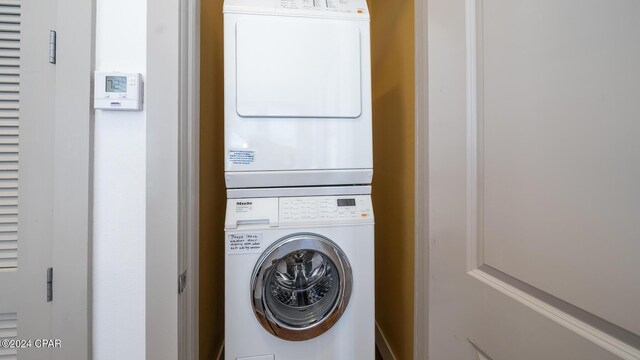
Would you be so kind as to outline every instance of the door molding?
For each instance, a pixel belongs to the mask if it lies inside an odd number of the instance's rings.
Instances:
[[[54,294],[52,322],[53,337],[63,339],[63,347],[52,351],[52,359],[92,359],[92,332],[91,315],[92,311],[91,278],[93,183],[93,138],[94,112],[92,108],[92,80],[95,63],[95,0],[71,0],[57,3],[56,11],[57,51],[56,77],[55,94],[55,162],[53,184],[54,197],[53,214],[53,246],[52,261],[54,269]]]
[[[429,171],[428,154],[428,45],[428,0],[414,0],[415,41],[415,193],[415,197],[414,274],[414,359],[428,359],[429,330],[428,313],[429,293],[428,289],[429,259],[429,252],[428,221],[429,217],[428,178]]]
[[[147,11],[147,61],[146,108],[147,112],[146,187],[146,358],[163,360],[186,359],[193,360],[198,359],[198,271],[199,153],[199,22],[200,0],[179,1],[167,0],[158,0]],[[178,278],[186,269],[186,285],[180,295]]]
[[[186,283],[183,293],[179,296],[178,313],[179,338],[178,342],[179,360],[199,360],[199,157],[200,133],[199,129],[200,107],[200,70],[200,0],[188,0],[181,3],[180,70],[180,101],[179,166],[180,170],[179,185],[179,273],[186,272]]]
[[[393,352],[390,346],[386,337],[382,331],[378,323],[376,321],[375,328],[375,341],[376,347],[380,354],[383,360],[397,360],[397,358]],[[418,359],[415,356],[414,359]]]
[[[178,359],[178,322],[179,200],[180,112],[180,14],[180,2],[171,0],[158,0],[147,8],[147,72],[145,101],[147,114],[146,145],[146,335],[145,353],[148,359]]]

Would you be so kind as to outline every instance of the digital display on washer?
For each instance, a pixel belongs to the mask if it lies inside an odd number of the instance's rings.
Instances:
[[[355,199],[338,199],[337,202],[338,207],[349,206],[355,206],[356,204]]]

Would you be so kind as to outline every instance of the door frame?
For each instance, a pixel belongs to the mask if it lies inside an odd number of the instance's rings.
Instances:
[[[146,154],[146,357],[161,360],[187,359],[194,360],[198,358],[198,204],[199,153],[199,28],[200,0],[157,0],[147,10],[147,60],[146,109],[147,113]],[[186,270],[185,290],[179,295],[179,276]]]
[[[148,115],[147,132],[147,261],[146,270],[147,356],[160,359],[167,358],[165,354],[180,354],[180,359],[198,359],[198,205],[199,109],[199,76],[200,0],[189,0],[186,10],[170,0],[159,0],[148,12],[148,79],[148,86],[148,98],[155,99],[146,103]],[[414,329],[414,359],[426,359],[428,355],[428,244],[428,65],[427,26],[428,0],[414,0],[415,30],[415,210]],[[185,300],[179,300],[175,293],[180,264],[185,263],[188,276]],[[162,92],[163,88],[179,89],[192,95],[183,100],[177,92]],[[189,33],[186,38],[181,35],[181,23],[185,18],[189,21]],[[180,58],[180,54],[187,40],[188,58]],[[184,106],[188,107],[187,121],[181,116]],[[180,329],[186,336],[162,329]],[[196,351],[182,352],[184,347],[191,347]],[[184,64],[190,68],[185,74]],[[188,224],[192,227],[191,231],[184,226]]]
[[[186,84],[180,78],[184,74],[178,54],[184,49],[185,38],[179,35],[185,10],[168,0],[160,0],[157,5],[149,9],[148,20],[148,68],[148,78],[155,74],[182,74],[158,79],[147,91],[159,100],[147,103],[148,118],[154,120],[147,123],[147,320],[147,355],[153,354],[160,359],[161,354],[174,353],[189,359],[198,359],[198,206],[199,108],[199,50],[200,27],[198,16],[200,9],[200,0],[191,0],[188,5],[189,33],[186,39],[189,48],[187,62],[191,68],[187,73],[189,80]],[[414,359],[428,359],[428,261],[429,257],[428,228],[428,63],[427,28],[428,0],[414,0],[415,39],[415,200],[414,276]],[[186,261],[188,280],[185,290],[186,300],[181,299],[179,305],[172,300],[175,289],[171,280],[179,276],[179,262]],[[162,93],[163,86],[180,89],[194,95],[182,100],[179,93]],[[160,324],[187,332],[185,336],[180,336],[178,346],[175,342],[179,335],[162,329]],[[188,106],[188,121],[181,124],[178,115],[185,109],[179,105]],[[195,351],[187,353],[177,348],[192,347]],[[156,30],[164,24],[166,28],[160,35]],[[180,248],[180,260],[173,255]],[[193,226],[192,231],[184,228],[186,224]],[[178,318],[170,315],[175,313],[179,313]],[[185,306],[191,309],[187,313]]]
[[[92,107],[93,87],[93,74],[95,63],[95,0],[58,0],[56,15],[57,45],[57,61],[55,65],[55,138],[65,140],[55,142],[55,164],[53,182],[53,229],[52,260],[54,271],[54,295],[52,319],[52,333],[55,338],[64,338],[62,348],[52,350],[52,359],[90,359],[92,355],[92,285],[91,270],[92,264],[93,146],[94,112]]]
[[[146,357],[152,359],[178,359],[178,293],[177,289],[179,233],[178,234],[179,160],[179,119],[180,9],[179,2],[170,0],[156,0],[153,6],[147,7],[147,67],[146,102],[147,118],[146,141],[146,296],[145,304],[146,318],[146,340],[145,349]]]
[[[429,164],[428,141],[429,137],[428,94],[428,0],[414,0],[415,50],[415,189],[415,216],[414,262],[414,359],[428,359],[429,333],[429,293],[428,288],[429,272]]]
[[[187,278],[183,294],[179,299],[179,313],[178,317],[179,329],[178,337],[179,359],[199,360],[199,160],[200,156],[199,151],[200,137],[199,127],[200,111],[200,73],[199,69],[200,61],[200,0],[188,0],[181,3],[180,76],[180,112],[179,199],[180,213],[179,232],[179,269],[186,272]]]

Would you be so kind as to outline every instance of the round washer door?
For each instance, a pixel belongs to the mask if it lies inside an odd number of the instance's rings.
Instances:
[[[316,337],[327,331],[340,319],[348,304],[351,293],[353,280],[351,267],[345,254],[333,241],[316,234],[302,233],[283,238],[274,243],[263,253],[254,269],[251,282],[252,303],[255,315],[262,326],[268,331],[279,338],[292,341],[302,341]]]

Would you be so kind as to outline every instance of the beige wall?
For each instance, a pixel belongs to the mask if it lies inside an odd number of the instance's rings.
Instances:
[[[376,224],[376,319],[394,352],[399,360],[413,359],[413,322],[414,222],[414,30],[413,0],[369,0],[371,14],[372,48],[374,159],[373,198]]]
[[[374,134],[374,202],[376,218],[376,319],[399,360],[411,360],[413,345],[413,325],[414,153],[414,81],[413,0],[369,0],[371,9]],[[213,360],[224,338],[224,270],[223,266],[224,254],[223,227],[225,200],[223,169],[223,79],[222,0],[202,1],[201,74],[201,165],[200,291],[200,359]]]
[[[223,155],[223,77],[222,0],[206,0],[202,2],[201,25],[201,139],[200,158],[200,336],[200,360],[214,360],[224,338],[224,218],[226,202]]]

